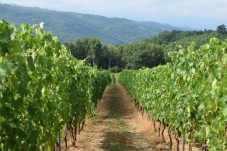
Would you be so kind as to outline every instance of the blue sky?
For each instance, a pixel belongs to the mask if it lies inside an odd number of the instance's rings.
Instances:
[[[217,25],[223,24],[227,25],[227,0],[0,0],[0,3],[5,3],[16,4],[24,6],[28,6],[45,8],[54,10],[74,12],[89,14],[93,14],[100,15],[108,17],[115,17],[126,18],[138,21],[153,21],[161,23],[165,23],[170,24],[176,26],[187,26],[196,29],[216,29]]]

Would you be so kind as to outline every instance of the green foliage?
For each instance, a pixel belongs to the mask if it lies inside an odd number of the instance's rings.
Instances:
[[[100,56],[102,57],[100,57],[98,66],[105,69],[110,69],[114,72],[118,72],[119,71],[119,67],[122,68],[123,68],[122,62],[121,59],[122,58],[120,50],[117,46],[112,45],[108,44],[110,45],[107,45],[103,47],[103,51],[101,55]]]
[[[226,87],[227,83],[227,41],[222,41],[213,37],[209,43],[202,46],[198,49],[195,48],[195,44],[193,43],[186,49],[181,48],[178,52],[171,52],[171,63],[169,63],[164,66],[160,66],[150,69],[144,69],[137,71],[125,70],[119,75],[119,80],[127,89],[136,101],[137,101],[145,108],[149,115],[167,125],[177,134],[181,137],[184,137],[189,143],[193,143],[197,141],[206,142],[210,151],[220,150],[227,150],[227,91]]]
[[[163,47],[163,48],[165,51],[170,50],[174,51],[178,50],[177,46],[180,45],[185,48],[188,47],[193,41],[197,44],[195,46],[197,49],[204,44],[208,43],[210,39],[215,37],[221,39],[226,39],[227,37],[227,35],[220,34],[220,32],[215,31],[211,30],[197,31],[186,31],[174,30],[172,31],[166,31],[162,32],[158,35],[149,39],[146,39],[143,41],[148,42],[158,44]]]
[[[169,56],[168,58],[168,53],[171,51],[178,51],[181,47],[186,48],[193,42],[195,42],[195,48],[198,49],[203,45],[207,43],[208,43],[211,38],[218,38],[222,40],[227,39],[227,34],[224,34],[218,31],[208,30],[205,29],[204,31],[182,31],[178,30],[168,31],[161,32],[160,34],[149,39],[142,40],[142,41],[147,43],[157,44],[162,48],[164,52],[164,56],[165,62],[169,62],[170,60]],[[217,29],[221,28],[223,31],[223,25],[220,28],[218,25]]]
[[[0,109],[0,150],[42,150],[53,149],[59,133],[64,128],[66,124],[74,127],[84,119],[86,114],[92,114],[93,109],[106,86],[110,81],[110,74],[105,71],[101,71],[84,65],[84,62],[75,59],[67,49],[58,41],[57,37],[54,37],[43,30],[43,24],[30,26],[22,24],[21,28],[17,28],[13,25],[9,25],[5,20],[0,20]]]
[[[95,58],[95,63],[99,68],[106,69],[110,69],[113,71],[120,71],[125,68],[130,69],[138,69],[143,67],[147,67],[151,68],[160,65],[164,64],[171,61],[168,55],[169,52],[173,51],[177,51],[183,47],[184,48],[188,47],[192,42],[196,42],[194,46],[196,50],[200,48],[203,44],[208,43],[210,38],[217,37],[223,39],[227,38],[227,34],[220,34],[219,32],[210,30],[198,31],[182,31],[174,30],[170,32],[169,31],[165,31],[154,37],[150,39],[146,39],[142,41],[129,44],[116,46],[112,45],[106,45],[102,46],[99,42],[95,50],[95,54],[93,58]],[[89,57],[89,52],[90,48],[89,39],[96,39],[91,37],[89,38],[80,39],[73,43],[67,44],[67,48],[70,49],[76,58],[83,59]],[[90,63],[92,65],[91,60]],[[95,40],[98,41],[98,39]]]
[[[121,60],[121,54],[120,49],[116,46],[108,44],[110,45],[107,45],[103,46],[98,38],[92,37],[86,37],[88,38],[84,38],[76,40],[74,43],[65,43],[65,45],[77,59],[84,60],[86,60],[86,64],[92,66],[98,66],[98,68],[102,69],[106,69],[110,70],[114,72],[118,72],[119,71],[124,67]]]
[[[85,59],[88,65],[94,66],[99,63],[97,62],[99,61],[98,58],[101,54],[102,49],[102,45],[99,39],[94,37],[86,37],[88,38],[84,38],[76,40],[75,43],[72,43],[66,44],[67,48],[70,50],[74,57],[76,57],[78,59],[83,60]]]
[[[98,68],[106,69],[110,70],[114,72],[118,72],[122,70],[123,68],[136,69],[143,67],[151,67],[149,68],[165,63],[164,53],[162,49],[159,45],[151,43],[145,42],[139,42],[131,44],[119,46],[115,46],[110,44],[108,45],[102,46],[98,38],[88,37],[90,38],[86,38],[80,39],[75,41],[75,43],[66,43],[65,45],[77,59],[82,59],[82,60],[86,59],[87,64],[93,66],[94,64],[98,66]]]
[[[164,57],[164,53],[162,49],[159,45],[153,43],[145,42],[141,41],[143,42],[132,43],[134,44],[125,45],[121,47],[122,51],[122,60],[123,60],[125,64],[125,68],[132,69],[137,69],[143,67],[149,67],[151,68],[165,63]]]
[[[217,32],[219,32],[221,34],[227,34],[226,26],[223,24],[221,26],[220,24],[217,28]]]

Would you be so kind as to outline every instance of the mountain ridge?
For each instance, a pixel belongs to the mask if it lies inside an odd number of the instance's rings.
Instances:
[[[72,42],[79,38],[90,37],[98,37],[102,43],[107,44],[109,43],[114,44],[125,44],[135,42],[143,39],[152,37],[165,30],[171,31],[172,30],[185,30],[185,28],[181,28],[172,26],[168,24],[161,24],[156,22],[150,21],[136,21],[128,19],[123,18],[111,17],[100,16],[98,15],[84,14],[73,12],[65,12],[35,7],[26,7],[13,4],[14,5],[6,4],[0,4],[0,18],[8,21],[17,25],[24,23],[29,24],[39,24],[40,22],[44,22],[44,28],[49,32],[57,36],[61,42]]]

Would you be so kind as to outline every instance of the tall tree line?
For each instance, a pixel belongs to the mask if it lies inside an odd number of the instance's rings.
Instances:
[[[227,33],[226,26],[223,24],[218,26],[216,30],[193,31],[182,31],[178,30],[168,31],[161,32],[160,34],[149,39],[147,39],[137,42],[129,44],[121,45],[114,45],[110,44],[106,45],[102,45],[99,39],[95,37],[90,37],[78,39],[74,42],[65,44],[66,46],[71,52],[75,57],[81,60],[85,60],[86,64],[92,66],[97,66],[98,68],[110,70],[114,72],[118,72],[125,68],[130,69],[138,69],[144,67],[151,68],[167,62],[171,60],[168,56],[168,51],[177,51],[181,47],[187,48],[193,42],[195,42],[195,48],[198,48],[202,45],[208,43],[211,38],[215,37],[221,39],[227,39]]]
[[[77,59],[84,60],[88,64],[86,65],[96,66],[99,68],[113,70],[111,71],[116,72],[120,71],[125,68],[132,69],[138,69],[142,67],[151,67],[149,68],[165,63],[164,54],[163,50],[162,49],[159,45],[153,43],[139,42],[131,44],[124,45],[118,46],[110,44],[108,45],[102,45],[99,39],[94,37],[89,37],[87,38],[79,39],[72,43],[69,43],[65,44],[66,46]]]

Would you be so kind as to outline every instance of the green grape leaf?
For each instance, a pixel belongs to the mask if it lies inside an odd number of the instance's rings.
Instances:
[[[12,62],[11,64],[11,62],[7,60],[2,60],[4,59],[0,57],[0,80],[1,84],[4,83],[5,80],[8,75],[9,74],[10,74],[14,66]]]
[[[226,118],[227,116],[227,105],[226,105],[223,110],[223,114]]]

